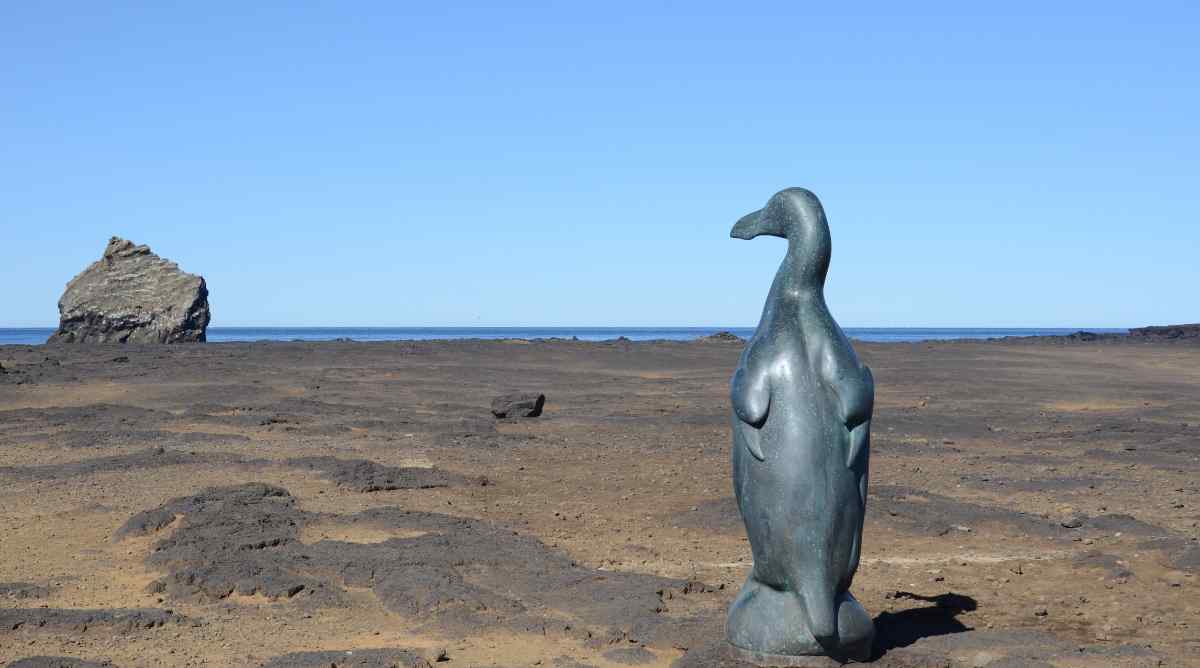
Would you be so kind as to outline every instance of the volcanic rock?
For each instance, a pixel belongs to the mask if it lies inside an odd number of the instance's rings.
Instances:
[[[45,597],[49,592],[47,587],[21,582],[0,582],[0,597],[20,599]]]
[[[1160,326],[1151,326],[1131,329],[1129,333],[1131,337],[1153,338],[1160,339],[1200,338],[1200,323],[1195,324],[1187,324]]]
[[[541,414],[545,399],[545,395],[540,393],[529,393],[514,392],[501,395],[493,399],[491,405],[491,412],[496,418],[515,417],[537,417]]]
[[[320,471],[329,479],[341,487],[364,493],[408,489],[427,489],[447,486],[456,481],[455,477],[436,469],[416,467],[401,467],[385,466],[369,460],[359,459],[344,460],[329,456],[314,456],[287,460],[288,464],[302,468]]]
[[[430,663],[415,651],[399,649],[365,649],[361,650],[299,652],[277,657],[266,664],[264,668],[430,668]]]
[[[734,343],[743,342],[742,338],[728,331],[721,331],[708,336],[702,337],[698,340],[705,342],[720,343]]]
[[[108,661],[89,661],[71,657],[49,656],[35,656],[18,660],[8,664],[6,668],[113,668],[114,664]]]
[[[131,633],[138,630],[159,628],[169,623],[182,624],[191,620],[172,611],[148,608],[136,609],[121,609],[115,608],[95,609],[23,608],[0,609],[0,630],[13,631],[22,629],[50,631],[61,630],[80,632],[93,628],[105,628],[106,632]]]
[[[109,242],[102,257],[70,281],[59,302],[60,326],[47,343],[169,343],[205,341],[210,314],[204,277],[182,272],[176,264],[154,254],[149,248],[114,236]]]

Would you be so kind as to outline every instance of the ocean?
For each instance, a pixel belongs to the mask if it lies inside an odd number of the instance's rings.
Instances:
[[[611,340],[623,337],[633,340],[691,340],[726,330],[744,338],[753,334],[754,327],[210,327],[207,332],[209,343],[243,341],[317,341],[341,339],[365,341],[452,339],[497,339],[576,338],[591,341]],[[914,342],[931,340],[984,339],[1011,336],[1042,336],[1065,335],[1082,330],[1098,333],[1128,333],[1127,329],[1075,327],[1071,328],[930,328],[908,327],[846,327],[845,331],[852,339],[875,342]],[[54,332],[54,328],[0,328],[0,344],[42,344]]]

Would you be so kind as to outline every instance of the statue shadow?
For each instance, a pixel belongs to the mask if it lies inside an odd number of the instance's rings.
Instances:
[[[880,658],[892,649],[906,647],[923,638],[960,633],[972,630],[957,619],[959,614],[977,609],[977,601],[969,596],[952,593],[930,596],[921,595],[909,592],[899,591],[892,596],[896,599],[908,599],[931,604],[894,613],[885,611],[875,618],[876,639],[872,659]]]

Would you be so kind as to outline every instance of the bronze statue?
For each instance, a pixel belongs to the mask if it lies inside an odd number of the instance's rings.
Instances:
[[[774,195],[765,207],[738,220],[730,236],[746,240],[765,234],[788,239],[788,250],[770,289],[757,330],[748,342],[732,380],[734,490],[753,552],[754,567],[728,614],[727,638],[741,659],[774,665],[801,665],[800,657],[827,656],[842,661],[868,660],[875,631],[870,616],[848,591],[859,561],[867,488],[870,422],[875,388],[870,370],[862,364],[825,303],[823,288],[830,259],[831,239],[823,207],[813,192],[791,187]]]

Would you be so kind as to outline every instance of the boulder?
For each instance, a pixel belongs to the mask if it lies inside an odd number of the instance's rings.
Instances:
[[[546,395],[538,393],[510,392],[499,396],[493,399],[491,405],[491,412],[496,418],[515,417],[537,417],[541,414]]]
[[[176,264],[153,253],[148,246],[136,244],[114,236],[109,242],[101,259],[91,265],[69,282],[59,302],[60,326],[47,343],[169,343],[205,341],[210,317],[207,288],[203,277],[183,272]]]

